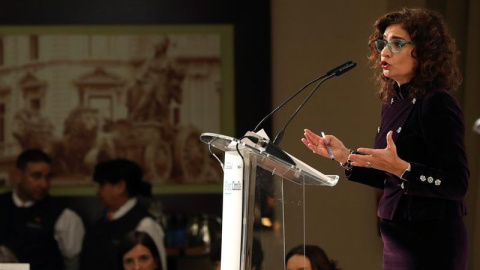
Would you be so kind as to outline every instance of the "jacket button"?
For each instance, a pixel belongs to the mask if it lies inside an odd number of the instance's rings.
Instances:
[[[427,178],[423,175],[422,176],[421,174],[420,179],[423,183],[426,179]]]
[[[437,186],[441,185],[441,181],[442,180],[438,179],[436,180],[435,181],[435,185]]]
[[[433,177],[428,177],[427,179],[428,183],[433,183],[433,179],[434,181]]]

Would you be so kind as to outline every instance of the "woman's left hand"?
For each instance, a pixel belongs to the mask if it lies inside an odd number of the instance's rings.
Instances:
[[[393,132],[391,131],[387,133],[386,139],[387,143],[386,148],[382,149],[362,148],[358,148],[357,151],[366,155],[356,154],[351,154],[349,157],[353,166],[362,167],[372,168],[385,171],[393,174],[399,177],[401,176],[403,172],[407,169],[408,163],[398,157],[396,147],[392,137]]]

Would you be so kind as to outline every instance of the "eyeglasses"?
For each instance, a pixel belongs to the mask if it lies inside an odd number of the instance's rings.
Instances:
[[[396,53],[400,52],[401,48],[406,44],[413,44],[413,42],[408,42],[403,40],[393,39],[389,42],[379,39],[375,41],[375,46],[379,53],[380,51],[380,54],[386,45],[392,53]]]

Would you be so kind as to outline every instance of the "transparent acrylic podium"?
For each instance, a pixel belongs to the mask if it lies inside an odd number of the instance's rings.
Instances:
[[[285,269],[285,256],[291,248],[308,243],[306,232],[305,199],[305,189],[307,185],[322,186],[335,186],[339,179],[338,175],[324,175],[292,156],[296,166],[266,152],[264,145],[247,140],[240,140],[219,134],[209,133],[203,133],[200,139],[211,147],[221,150],[225,153],[223,165],[224,174],[223,195],[221,269],[234,270],[251,270],[256,264],[261,263],[263,269]],[[313,208],[322,206],[312,206]]]

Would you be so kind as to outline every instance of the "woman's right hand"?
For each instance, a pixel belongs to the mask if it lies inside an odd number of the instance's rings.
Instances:
[[[316,154],[329,158],[330,158],[327,148],[328,144],[332,152],[335,160],[344,163],[346,162],[350,154],[350,150],[344,146],[344,145],[339,139],[332,135],[327,135],[323,138],[315,133],[308,129],[304,129],[304,136],[301,140],[304,144],[306,146]]]

